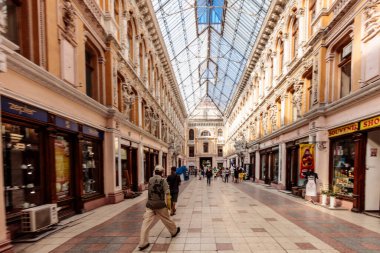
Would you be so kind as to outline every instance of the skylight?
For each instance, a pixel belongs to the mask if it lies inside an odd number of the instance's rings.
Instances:
[[[254,44],[271,2],[266,0],[152,0],[153,5],[167,49],[185,104],[188,113],[192,114],[204,97],[209,97],[223,114],[229,102],[233,97],[237,85],[241,78]]]

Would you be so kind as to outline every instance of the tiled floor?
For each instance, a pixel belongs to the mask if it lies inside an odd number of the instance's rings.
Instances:
[[[210,187],[206,185],[206,180],[193,180],[183,183],[176,215],[172,218],[181,228],[181,232],[176,238],[172,238],[161,222],[157,222],[153,227],[150,234],[151,245],[145,252],[259,252],[265,253],[286,252],[294,253],[303,252],[380,252],[380,220],[361,214],[354,214],[348,211],[336,211],[327,209],[307,203],[303,200],[290,197],[275,190],[247,182],[237,184],[231,183],[223,183],[220,179],[212,182]],[[143,196],[114,205],[102,207],[78,220],[71,223],[69,227],[40,241],[34,245],[26,244],[16,245],[16,252],[57,252],[136,252],[146,195],[146,191]]]

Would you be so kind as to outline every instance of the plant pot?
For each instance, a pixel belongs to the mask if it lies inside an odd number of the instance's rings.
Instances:
[[[335,206],[335,196],[330,196],[330,208],[334,208]]]
[[[321,205],[327,205],[327,195],[326,194],[322,194],[321,197]]]

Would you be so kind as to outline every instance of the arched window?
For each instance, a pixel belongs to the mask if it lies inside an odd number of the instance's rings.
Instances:
[[[99,73],[98,64],[99,56],[94,46],[88,41],[85,46],[85,62],[86,90],[86,95],[98,101],[99,99],[98,87],[99,79]]]
[[[210,132],[206,130],[204,131],[202,131],[201,136],[211,136]]]
[[[299,36],[299,30],[298,19],[296,18],[293,19],[292,28],[292,59],[296,57],[297,53],[297,49]]]
[[[133,33],[134,35],[132,21],[128,21],[128,26],[127,31],[128,29],[127,33],[129,48],[129,57],[132,61],[133,63],[134,57],[134,49],[133,36],[134,38]]]
[[[278,64],[278,75],[281,75],[283,71],[284,52],[284,45],[282,39],[283,38],[278,38],[277,43],[277,48]]]
[[[140,77],[143,77],[144,75],[144,60],[145,56],[144,58],[145,50],[145,45],[144,41],[142,41],[139,46],[139,57],[140,73]]]
[[[119,12],[120,14],[120,9],[119,0],[115,0],[114,5],[114,18],[117,24],[119,25],[120,17]]]
[[[189,140],[194,140],[194,131],[195,130],[191,129],[189,131]]]
[[[222,129],[218,129],[218,137],[222,137],[223,135],[223,130]]]

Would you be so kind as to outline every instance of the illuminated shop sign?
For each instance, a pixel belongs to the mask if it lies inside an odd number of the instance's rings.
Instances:
[[[5,97],[1,97],[1,101],[2,111],[9,113],[13,115],[21,116],[22,117],[36,120],[46,122],[48,121],[48,114],[47,112],[37,108],[15,100]]]
[[[328,131],[329,137],[334,137],[351,133],[355,132],[359,130],[358,123],[354,123],[343,126],[333,129],[332,129]]]
[[[380,116],[376,116],[378,117],[375,117],[361,121],[360,124],[360,130],[364,130],[377,127],[380,127]]]
[[[97,137],[102,139],[103,137],[103,132],[91,127],[87,126],[84,125],[83,128],[83,134],[86,134],[92,136]]]
[[[62,128],[77,132],[78,130],[78,124],[69,120],[56,116],[55,119],[55,125],[61,128]]]

